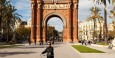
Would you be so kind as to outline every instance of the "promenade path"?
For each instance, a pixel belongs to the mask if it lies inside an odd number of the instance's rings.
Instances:
[[[0,58],[45,58],[45,56],[43,56],[41,57],[40,55],[42,51],[46,48],[46,45],[42,46],[37,45],[39,44],[35,45],[31,45],[25,44],[27,45],[19,47],[11,48],[0,49]],[[77,52],[70,46],[66,43],[56,43],[53,45],[54,49],[55,57],[53,58],[81,58],[79,54],[77,54]]]
[[[88,47],[99,50],[104,52],[106,53],[81,53],[76,50],[70,46],[73,45],[80,45],[77,43],[72,44],[74,43],[70,44],[72,43],[54,43],[56,44],[52,45],[54,47],[54,51],[55,55],[54,53],[55,57],[53,58],[115,58],[115,50],[111,50],[104,46],[99,46],[94,44],[90,45],[87,45],[87,47]],[[11,48],[0,49],[0,58],[45,58],[46,57],[42,55],[42,57],[40,55],[43,50],[48,46],[46,45],[41,46],[37,44],[38,45],[31,44],[33,45],[24,44],[24,46],[17,47]]]

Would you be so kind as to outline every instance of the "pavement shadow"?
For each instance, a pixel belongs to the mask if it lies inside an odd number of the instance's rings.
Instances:
[[[26,46],[14,47],[12,48],[21,49],[35,49],[42,48],[46,48],[47,46],[48,45],[39,46],[31,45],[33,46],[29,45],[31,46]],[[62,47],[60,45],[51,45],[55,48]]]
[[[25,46],[13,47],[13,48],[26,49],[33,49],[36,48],[34,49],[39,48],[45,48],[49,45],[46,44],[42,45],[37,44],[35,45],[29,45]],[[51,45],[55,48],[61,47],[62,46],[60,45],[65,43],[55,42],[55,43]]]
[[[20,52],[0,52],[0,57],[4,57],[13,55],[24,54],[28,54],[37,53],[35,52],[24,52],[18,51]]]
[[[40,47],[36,46],[23,46],[21,47],[16,47],[14,48],[26,49],[31,49],[40,48],[44,48],[46,47],[38,46]]]
[[[57,45],[64,44],[66,43],[60,42],[55,42],[54,45]]]

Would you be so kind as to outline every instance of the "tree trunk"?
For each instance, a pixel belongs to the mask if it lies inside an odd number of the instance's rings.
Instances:
[[[104,37],[106,45],[107,43],[107,32],[108,34],[107,27],[107,12],[105,8],[104,9]],[[106,8],[106,0],[104,0],[104,4]]]
[[[9,40],[9,29],[7,25],[7,38],[6,42],[10,41]]]
[[[0,15],[0,32],[2,28],[1,27],[1,21],[2,17]]]
[[[14,30],[13,33],[12,43],[16,43],[16,34]]]
[[[9,20],[7,20],[7,43],[9,40]]]
[[[94,41],[95,37],[95,29],[96,25],[95,27],[96,23],[95,25],[96,19],[92,19],[94,20],[94,27],[93,38]]]
[[[99,37],[99,41],[101,41],[102,35],[102,31],[101,22],[99,22],[100,24],[100,32]]]

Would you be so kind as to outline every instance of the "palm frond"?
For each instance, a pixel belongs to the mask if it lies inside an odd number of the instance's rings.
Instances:
[[[114,4],[115,2],[115,0],[111,0],[113,1],[110,3]]]
[[[90,21],[93,20],[92,16],[89,16],[86,20],[86,21]]]
[[[21,18],[19,17],[23,17],[17,13],[16,12],[17,9],[13,6],[10,4],[10,1],[4,0],[0,0],[0,4],[1,4],[4,6],[4,10],[0,11],[2,12],[2,22],[3,24],[2,25],[6,26],[5,25],[9,27],[10,29],[11,25],[13,27],[14,26],[16,21],[18,20],[21,21]]]

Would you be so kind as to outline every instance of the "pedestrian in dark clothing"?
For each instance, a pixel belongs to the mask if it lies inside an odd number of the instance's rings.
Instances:
[[[112,49],[113,45],[110,41],[109,44],[108,49]]]
[[[40,44],[38,45],[43,45],[43,41],[42,38],[39,42]]]
[[[41,53],[43,54],[47,53],[47,58],[54,58],[54,52],[53,47],[52,47],[50,42],[48,42],[48,47]]]
[[[82,46],[84,44],[84,40],[81,40]]]
[[[88,44],[91,45],[91,41],[89,40],[88,39]]]

